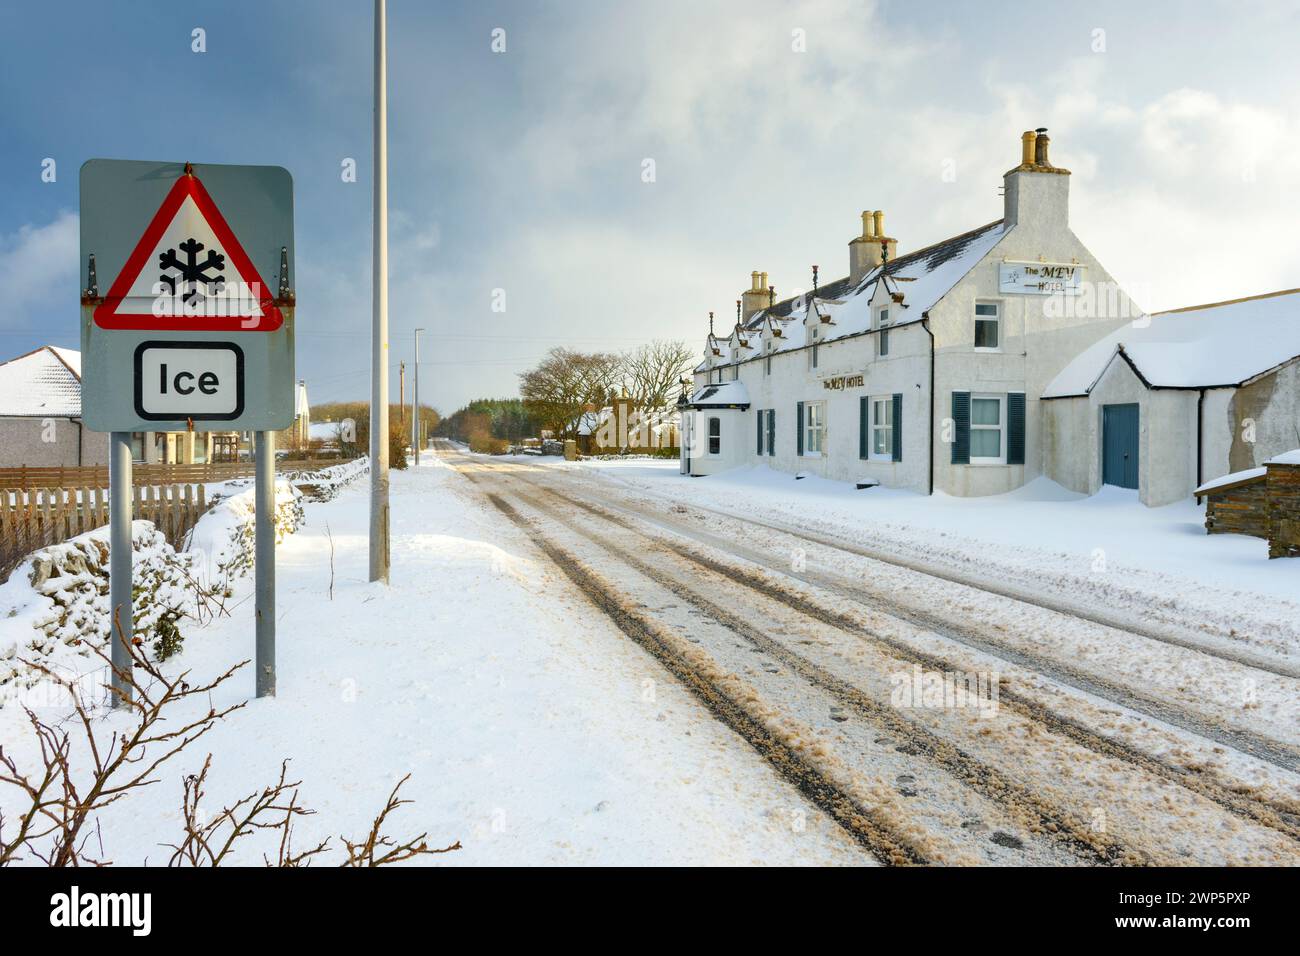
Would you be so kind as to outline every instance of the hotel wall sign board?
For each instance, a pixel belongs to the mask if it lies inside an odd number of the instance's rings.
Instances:
[[[999,266],[999,292],[1003,294],[1030,294],[1049,295],[1056,294],[1079,295],[1083,266],[1076,263],[1067,264],[1044,262],[1001,262]]]

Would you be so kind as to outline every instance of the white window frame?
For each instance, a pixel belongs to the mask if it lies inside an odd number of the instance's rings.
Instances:
[[[819,458],[825,453],[826,441],[826,401],[821,401],[805,402],[803,427],[804,431],[803,453],[804,457]],[[816,435],[816,450],[813,449],[814,441]]]
[[[767,339],[764,343],[764,356],[765,376],[770,376],[771,372],[771,360],[773,348],[773,343],[771,339]]]
[[[893,399],[892,395],[870,396],[868,401],[869,405],[868,459],[875,461],[893,461]],[[884,451],[876,452],[876,438],[878,430],[885,434]],[[887,420],[883,425],[878,420],[878,411],[882,407]]]
[[[974,350],[978,352],[1001,352],[1003,338],[1001,332],[1001,302],[984,300],[975,302],[974,328],[972,340]],[[977,341],[976,333],[980,322],[991,322],[995,325],[997,346],[981,346],[973,343]],[[991,307],[996,310],[994,316],[980,315],[978,311],[980,306]]]
[[[1007,394],[981,393],[971,393],[970,429],[971,434],[969,463],[973,465],[1005,465],[1007,450]],[[999,431],[1000,451],[997,457],[982,456],[978,457],[974,454],[974,442],[973,435],[976,430],[985,431]],[[999,404],[999,423],[996,427],[991,425],[976,425],[973,404],[978,400],[996,400]]]
[[[708,416],[706,419],[706,453],[708,457],[720,457],[722,453],[722,425],[720,416]],[[717,426],[717,435],[713,435],[713,427],[716,422]],[[717,442],[717,451],[714,450],[713,445],[715,438]]]
[[[809,328],[810,342],[810,347],[808,350],[808,369],[813,370],[818,369],[819,359],[819,328],[815,326]]]
[[[876,341],[876,357],[889,357],[890,352],[889,331],[891,325],[889,305],[876,308],[875,319],[875,326],[877,330]]]

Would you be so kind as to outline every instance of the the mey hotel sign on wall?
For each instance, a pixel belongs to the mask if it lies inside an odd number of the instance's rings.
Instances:
[[[1057,263],[1038,261],[1020,261],[1006,260],[999,264],[999,294],[1030,294],[1049,295],[1056,294],[1077,295],[1080,291],[1080,284],[1084,267],[1077,263]]]

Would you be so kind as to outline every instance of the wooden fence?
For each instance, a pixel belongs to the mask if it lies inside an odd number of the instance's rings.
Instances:
[[[132,468],[132,483],[137,486],[159,486],[209,483],[254,476],[254,461],[242,461],[201,464],[151,464],[135,463]],[[105,466],[39,467],[24,466],[0,468],[0,488],[19,489],[60,489],[108,488],[109,469]],[[280,472],[311,471],[339,464],[337,459],[313,460],[286,460],[276,461],[276,470]]]
[[[86,486],[77,488],[0,489],[0,582],[32,552],[109,523],[108,493],[104,488]],[[207,509],[206,493],[202,483],[133,487],[133,518],[151,521],[175,549],[182,546],[185,536]]]

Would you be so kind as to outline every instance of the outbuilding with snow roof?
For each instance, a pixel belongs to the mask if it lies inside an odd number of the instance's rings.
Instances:
[[[1124,324],[1078,355],[1043,389],[1045,474],[1070,489],[1091,494],[1107,483],[1136,488],[1142,501],[1155,507],[1180,500],[1221,476],[1249,471],[1300,444],[1300,288],[1246,298],[1167,311]]]

